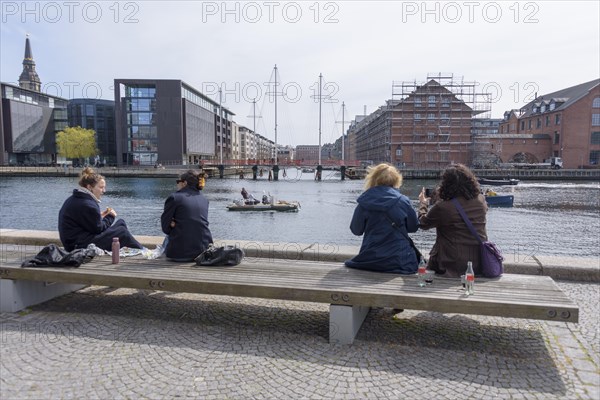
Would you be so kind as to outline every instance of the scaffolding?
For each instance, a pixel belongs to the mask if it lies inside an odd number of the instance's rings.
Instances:
[[[476,115],[479,119],[489,119],[491,114],[491,95],[480,91],[477,82],[465,81],[463,77],[458,77],[451,73],[428,73],[426,82],[408,81],[392,81],[392,97],[388,104],[390,124],[392,133],[391,138],[392,155],[396,148],[396,162],[400,159],[409,161],[398,164],[420,168],[440,168],[452,162],[472,163],[473,126],[472,121]]]

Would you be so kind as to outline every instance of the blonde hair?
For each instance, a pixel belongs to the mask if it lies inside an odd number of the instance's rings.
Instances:
[[[382,163],[372,167],[367,167],[368,172],[366,177],[364,186],[366,190],[376,186],[389,186],[394,188],[398,188],[402,185],[403,177],[396,167],[388,163]]]
[[[85,188],[89,185],[95,187],[100,181],[105,179],[103,175],[96,173],[91,167],[87,167],[82,170],[79,182],[80,186]]]

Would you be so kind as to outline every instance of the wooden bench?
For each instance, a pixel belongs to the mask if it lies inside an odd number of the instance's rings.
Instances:
[[[342,263],[246,257],[241,264],[233,267],[198,267],[191,263],[175,263],[164,260],[148,260],[138,257],[123,259],[120,264],[111,264],[111,257],[98,257],[79,268],[20,268],[20,261],[5,258],[0,273],[6,292],[6,285],[15,285],[21,281],[54,282],[59,283],[159,290],[164,291],[314,302],[330,304],[330,343],[351,344],[371,307],[387,307],[440,312],[572,322],[578,322],[578,307],[567,297],[550,277],[508,274],[496,279],[476,279],[475,295],[466,297],[459,279],[436,278],[433,284],[425,287],[418,287],[416,277],[356,270],[344,267]],[[12,300],[2,297],[5,305]]]

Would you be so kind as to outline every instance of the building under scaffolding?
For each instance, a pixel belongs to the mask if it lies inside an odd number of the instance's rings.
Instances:
[[[491,111],[491,95],[478,91],[478,82],[468,82],[451,74],[428,74],[426,82],[392,82],[392,108],[390,113],[392,162],[398,165],[416,168],[441,168],[450,163],[472,163],[473,151],[474,117],[481,119],[489,118]]]
[[[383,106],[355,126],[357,156],[360,160],[387,161],[400,167],[419,168],[442,168],[451,162],[471,164],[473,153],[474,117],[478,116],[478,120],[488,120],[491,109],[490,94],[478,92],[477,82],[466,82],[449,74],[428,74],[426,82],[392,82],[392,98]]]

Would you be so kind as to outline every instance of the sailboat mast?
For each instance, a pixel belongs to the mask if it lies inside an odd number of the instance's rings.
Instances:
[[[223,127],[223,123],[222,118],[223,120],[222,109],[222,90],[220,86],[219,88],[219,116],[220,138],[220,165],[223,165],[223,146],[224,140]]]
[[[275,150],[275,160],[277,164],[277,94],[278,96],[277,87],[277,65],[275,65],[274,70],[274,75],[275,79],[274,90],[275,110],[275,125],[274,130]]]
[[[322,75],[320,72],[319,79],[319,97],[318,95],[319,101],[319,141],[318,160],[318,164],[320,167],[321,163],[321,113],[322,109],[321,104],[322,98],[321,94],[322,80]]]
[[[256,151],[256,98],[254,98],[253,101],[253,135],[254,141],[253,139],[254,145],[254,152],[253,157],[255,160],[257,156]],[[248,139],[246,142],[248,143]]]
[[[344,164],[345,158],[344,141],[345,143],[345,129],[344,118],[345,104],[346,103],[342,102],[342,164]]]

